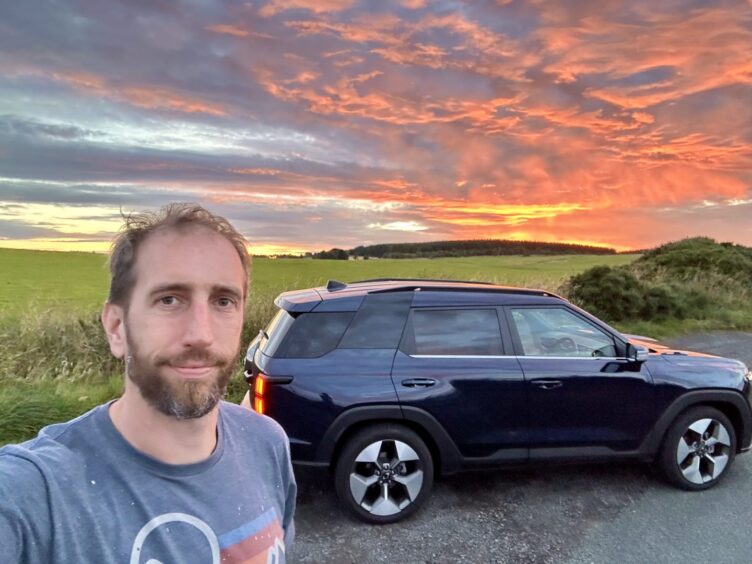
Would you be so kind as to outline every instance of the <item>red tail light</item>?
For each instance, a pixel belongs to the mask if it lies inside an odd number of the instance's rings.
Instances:
[[[266,387],[266,383],[263,372],[254,377],[253,390],[253,401],[252,403],[254,411],[260,414],[264,414],[265,410],[265,405],[264,394]]]

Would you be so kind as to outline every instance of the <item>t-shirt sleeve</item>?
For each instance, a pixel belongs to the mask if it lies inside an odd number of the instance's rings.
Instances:
[[[4,562],[40,562],[47,561],[51,526],[47,501],[45,482],[37,466],[28,460],[17,456],[0,452],[0,545]]]

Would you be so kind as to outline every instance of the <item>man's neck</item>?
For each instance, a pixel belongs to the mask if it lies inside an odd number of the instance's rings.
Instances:
[[[164,463],[178,465],[196,463],[207,459],[216,447],[218,406],[201,418],[182,420],[163,414],[147,404],[137,391],[131,389],[109,407],[109,415],[113,424],[129,444],[138,450]]]

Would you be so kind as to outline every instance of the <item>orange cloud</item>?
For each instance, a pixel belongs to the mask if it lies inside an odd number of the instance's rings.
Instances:
[[[411,9],[418,9],[426,7],[426,0],[400,0],[400,5],[406,8]]]
[[[356,116],[396,124],[420,124],[466,122],[468,131],[479,131],[485,134],[493,134],[506,131],[520,120],[517,116],[496,117],[497,110],[522,99],[524,95],[519,95],[515,98],[498,98],[482,101],[455,99],[412,99],[403,95],[391,94],[376,88],[371,91],[361,90],[357,85],[382,75],[380,71],[340,78],[335,85],[303,86],[311,80],[301,80],[300,76],[293,79],[278,79],[268,70],[259,72],[259,83],[273,96],[292,103],[303,104],[312,112],[327,115]]]
[[[76,89],[90,95],[104,97],[127,102],[132,105],[144,108],[158,110],[169,110],[187,113],[200,113],[217,116],[223,115],[227,113],[225,109],[217,104],[184,94],[165,87],[139,86],[127,86],[119,87],[112,84],[102,77],[88,73],[54,73],[53,77],[57,80],[64,82]]]
[[[242,38],[253,37],[268,39],[275,39],[272,35],[265,34],[251,31],[240,26],[228,24],[214,24],[216,25],[207,26],[206,30],[216,33],[221,34],[229,35]]]
[[[278,169],[258,168],[233,168],[228,171],[235,174],[250,175],[275,176],[283,173],[284,172]]]
[[[271,0],[259,10],[259,14],[263,17],[269,17],[286,10],[303,8],[318,14],[322,13],[342,11],[352,6],[355,0]]]
[[[493,32],[459,14],[426,17],[416,22],[401,20],[395,16],[369,14],[346,23],[330,20],[302,20],[286,22],[286,25],[296,30],[301,36],[312,35],[331,35],[350,42],[360,44],[370,43],[376,45],[368,50],[383,57],[387,61],[405,66],[418,66],[436,69],[452,69],[496,77],[502,77],[519,82],[530,82],[524,75],[525,69],[539,62],[539,56],[534,52],[521,46],[517,42],[502,34]],[[451,34],[456,40],[454,46],[446,47],[418,39],[419,35],[440,29]]]
[[[124,99],[134,105],[150,109],[165,109],[188,113],[200,113],[218,116],[227,114],[225,109],[216,104],[211,103],[163,88],[143,87],[127,87],[118,92]]]
[[[596,15],[584,18],[576,25],[551,25],[540,29],[535,33],[545,43],[547,52],[556,58],[544,68],[563,82],[574,82],[586,75],[605,74],[617,80],[657,68],[672,69],[670,78],[646,84],[591,87],[586,90],[586,95],[628,109],[642,109],[697,93],[734,84],[752,84],[752,60],[749,56],[749,47],[752,43],[752,32],[733,7],[701,10],[687,12],[679,10],[666,14],[636,6],[641,22],[628,24],[610,20],[611,14]],[[547,6],[543,8],[552,24],[569,17],[562,14],[554,16]]]
[[[445,202],[438,206],[425,210],[425,217],[442,223],[465,226],[522,225],[533,219],[552,218],[587,209],[587,205],[580,203],[563,203],[546,205],[524,204],[472,204],[456,202]]]

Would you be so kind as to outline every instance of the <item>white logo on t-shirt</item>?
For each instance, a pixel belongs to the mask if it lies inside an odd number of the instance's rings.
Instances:
[[[175,522],[181,522],[189,524],[200,530],[208,541],[212,556],[212,564],[220,564],[220,550],[218,538],[214,532],[208,524],[194,516],[182,513],[168,513],[157,516],[145,524],[140,530],[136,536],[132,549],[130,560],[130,564],[139,564],[140,560],[140,554],[147,536],[153,531],[162,525]],[[145,564],[162,564],[159,560],[151,559]]]

